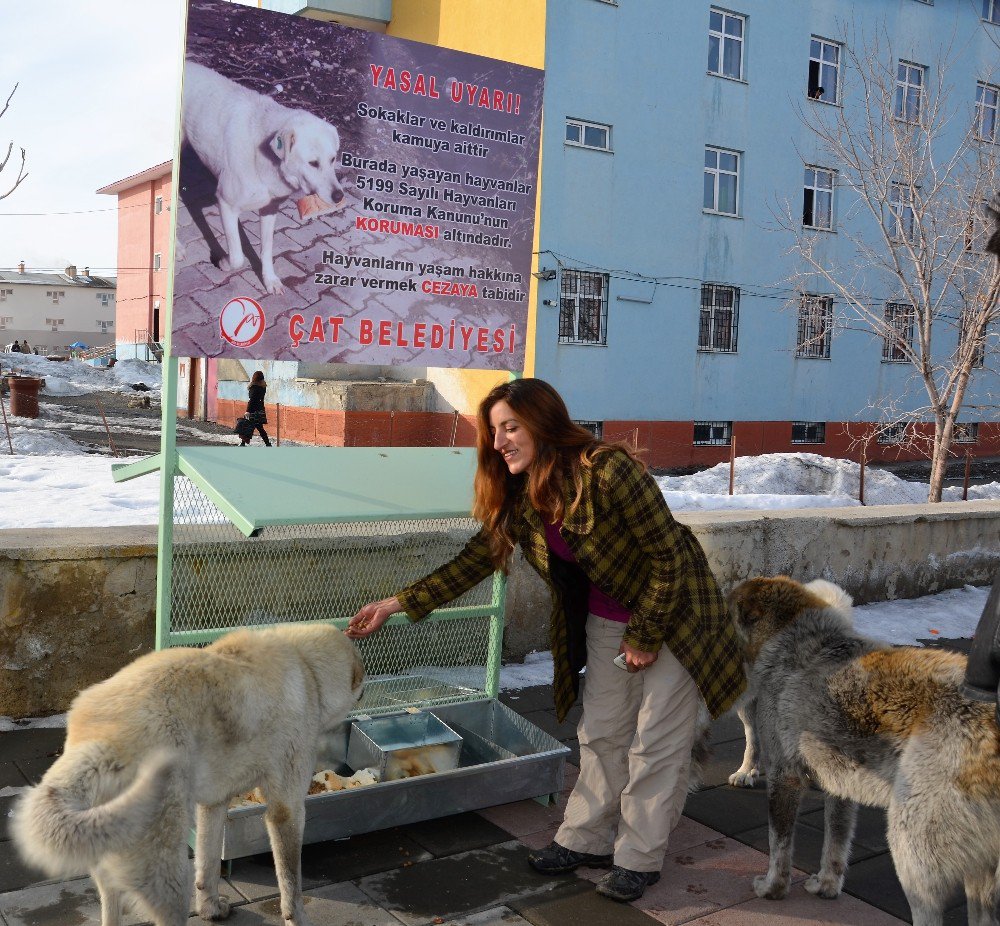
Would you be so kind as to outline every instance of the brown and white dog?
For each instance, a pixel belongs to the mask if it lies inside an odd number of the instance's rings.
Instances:
[[[999,923],[1000,807],[1000,730],[994,718],[995,705],[970,701],[960,693],[967,659],[958,653],[912,647],[896,647],[859,635],[851,627],[848,596],[832,596],[829,582],[813,588],[784,577],[751,579],[735,588],[729,599],[750,665],[747,716],[758,737],[768,783],[770,859],[768,873],[754,880],[757,895],[778,900],[789,890],[793,831],[802,792],[811,780],[826,792],[826,829],[820,871],[805,881],[806,890],[825,898],[837,897],[843,885],[853,836],[857,802],[887,809],[889,844],[897,873],[910,905],[914,926],[940,926],[945,905],[957,887],[965,885],[970,926],[995,926]]]

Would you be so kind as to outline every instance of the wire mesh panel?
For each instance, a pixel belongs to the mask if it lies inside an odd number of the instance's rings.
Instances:
[[[174,476],[173,542],[171,548],[171,594],[169,620],[159,628],[158,646],[202,645],[233,629],[293,622],[328,621],[342,627],[363,604],[390,596],[456,555],[479,527],[472,518],[364,521],[267,527],[246,538],[189,478]],[[425,620],[414,625],[404,617],[393,618],[377,635],[357,642],[369,679],[359,711],[369,713],[396,710],[408,705],[446,703],[494,695],[502,621],[502,582],[489,578]]]

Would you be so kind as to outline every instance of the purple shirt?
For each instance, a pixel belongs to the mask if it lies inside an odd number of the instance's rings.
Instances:
[[[592,582],[589,582],[588,608],[591,613],[612,621],[627,623],[630,618],[630,613],[625,607],[605,593]],[[553,524],[544,523],[547,544],[550,550],[562,560],[575,563],[576,559],[572,551],[560,534],[561,520]]]

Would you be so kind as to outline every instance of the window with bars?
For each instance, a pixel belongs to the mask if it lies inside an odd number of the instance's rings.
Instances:
[[[833,316],[833,298],[829,296],[805,293],[800,295],[797,324],[796,357],[808,359],[829,359],[831,351]]]
[[[907,426],[906,422],[893,422],[895,423],[886,424],[879,427],[876,440],[880,444],[897,444],[905,441],[907,434]]]
[[[574,419],[575,423],[583,427],[592,433],[596,439],[603,439],[603,421],[593,420],[582,420]]]
[[[979,422],[955,422],[954,426],[952,439],[954,443],[976,443],[979,439]]]
[[[739,177],[741,156],[739,152],[707,146],[705,147],[704,169],[703,208],[708,211],[731,216],[738,216]]]
[[[57,331],[61,327],[65,325],[65,319],[58,318],[45,318],[45,324],[53,331]]]
[[[804,174],[803,214],[803,226],[828,231],[833,230],[833,205],[834,171],[822,168],[806,166]]]
[[[923,97],[925,85],[926,68],[921,65],[900,60],[897,65],[897,73],[894,104],[894,117],[899,120],[912,123],[919,123],[923,109]]]
[[[708,72],[713,75],[743,80],[743,43],[746,19],[741,15],[713,8],[710,13]]]
[[[959,342],[960,348],[965,346],[966,341],[971,337],[971,329],[974,324],[978,313],[966,311],[963,311],[961,318],[959,333]],[[985,359],[985,337],[979,337],[974,345],[972,349],[972,368],[983,368]]]
[[[791,444],[821,444],[825,443],[825,422],[817,422],[795,421],[792,424],[792,429]]]
[[[701,286],[701,303],[699,321],[698,351],[737,352],[737,342],[740,290],[736,287],[719,284],[706,283]]]
[[[730,445],[732,437],[732,421],[694,421],[693,445]]]
[[[813,36],[810,42],[810,52],[807,91],[808,99],[834,104],[839,103],[839,88],[841,45]]]
[[[1000,24],[1000,0],[983,0],[982,9],[982,19],[993,24]]]
[[[561,273],[560,295],[559,341],[563,343],[582,343],[603,345],[607,343],[606,327],[607,323],[609,274],[563,269]]]
[[[577,119],[567,118],[565,140],[566,144],[599,150],[610,151],[610,126]]]
[[[1000,86],[978,81],[976,99],[976,135],[981,141],[992,142],[997,142],[998,114],[1000,110]]]
[[[888,231],[891,237],[898,240],[914,241],[916,229],[915,215],[913,206],[914,196],[914,188],[902,183],[894,182],[890,188],[888,199],[889,212],[888,221]]]
[[[904,362],[908,361],[913,338],[914,310],[912,305],[903,303],[887,302],[885,306],[884,322],[886,327],[886,331],[883,341],[882,362]]]

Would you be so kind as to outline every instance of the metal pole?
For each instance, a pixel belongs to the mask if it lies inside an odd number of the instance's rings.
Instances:
[[[861,451],[860,462],[859,493],[859,502],[863,507],[865,504],[864,496],[865,480],[865,474],[867,447],[867,441],[862,447]]]
[[[453,422],[449,446],[451,447],[455,447],[457,436],[457,432],[459,416],[459,411],[456,409],[453,414]]]
[[[2,399],[2,392],[0,392],[0,413],[2,413],[4,426],[6,432],[10,453],[12,456],[14,453],[6,413]]]
[[[390,426],[389,435],[388,446],[394,446],[394,422],[395,412],[390,410],[390,417],[389,422]]]
[[[280,447],[281,429],[280,409],[281,409],[280,403],[276,403],[276,446]]]
[[[732,435],[731,440],[730,466],[729,479],[729,490],[728,494],[731,496],[734,495],[735,471],[735,461],[736,455],[735,446],[735,435]]]
[[[963,484],[963,492],[962,497],[963,501],[967,501],[971,467],[971,454],[967,449],[965,457],[965,462]]]
[[[119,456],[118,452],[113,440],[106,418],[100,398],[95,398],[107,433],[110,448],[114,456]]]

